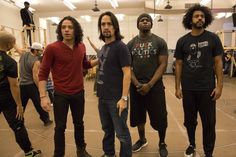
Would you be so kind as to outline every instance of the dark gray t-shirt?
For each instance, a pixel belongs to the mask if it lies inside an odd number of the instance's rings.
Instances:
[[[130,54],[127,47],[122,41],[118,40],[117,40],[109,44],[105,45],[104,45],[98,54],[99,64],[97,77],[97,94],[99,98],[111,100],[112,99],[120,99],[122,95],[123,83],[123,73],[122,68],[126,66],[130,66],[131,64],[131,59]]]
[[[155,35],[156,34],[151,34],[151,36],[150,37],[146,39],[142,39],[137,36],[132,39],[128,44],[129,51],[131,52],[132,61],[132,65],[133,71],[137,79],[142,83],[146,83],[150,81],[154,74],[160,63],[158,61],[160,55],[168,55],[168,50],[166,42],[161,38]]]
[[[181,83],[183,91],[184,90],[192,90],[196,91],[203,90],[212,90],[215,86],[215,82],[214,61],[214,57],[223,54],[223,48],[220,40],[218,36],[215,34],[208,31],[204,31],[201,35],[197,36],[193,36],[189,33],[179,39],[177,43],[175,52],[174,56],[176,59],[180,59],[183,60],[183,65]]]
[[[38,56],[34,56],[29,52],[25,52],[20,58],[19,62],[20,66],[20,85],[25,85],[34,84],[33,75],[33,71],[32,73],[33,66],[35,62],[36,61],[38,60]]]

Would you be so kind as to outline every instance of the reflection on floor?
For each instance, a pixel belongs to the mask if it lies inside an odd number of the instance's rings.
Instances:
[[[217,123],[216,127],[217,131],[217,136],[214,157],[235,157],[236,155],[236,99],[235,95],[236,87],[236,78],[225,78],[224,87],[222,98],[217,103]],[[183,153],[187,145],[188,145],[186,132],[183,124],[183,114],[181,100],[176,99],[174,95],[174,77],[170,75],[164,76],[164,81],[166,88],[166,96],[168,107],[168,127],[166,141],[169,152],[169,157],[183,157]],[[85,122],[85,133],[88,151],[95,157],[100,157],[103,153],[101,143],[103,135],[99,119],[97,105],[97,99],[93,92],[93,80],[85,81],[86,101],[86,108],[84,120]],[[29,102],[25,115],[25,124],[28,130],[29,135],[33,145],[36,149],[41,149],[43,153],[43,157],[50,157],[53,155],[54,143],[53,145],[54,126],[44,127],[31,102]],[[9,128],[2,114],[0,116],[0,157],[23,157],[24,155],[16,143],[12,132]],[[157,134],[150,126],[148,122],[146,126],[146,134],[149,144],[139,152],[132,155],[135,157],[154,157],[158,156],[158,138]],[[70,112],[68,118],[66,134],[66,153],[65,157],[76,157],[76,149],[73,136],[73,127]],[[196,134],[197,152],[195,157],[204,156],[202,146],[202,140],[201,123],[199,119],[199,123]],[[136,128],[130,128],[133,143],[137,140],[138,136]],[[118,156],[119,150],[119,143],[116,138],[116,151]],[[53,112],[49,113],[53,118]]]

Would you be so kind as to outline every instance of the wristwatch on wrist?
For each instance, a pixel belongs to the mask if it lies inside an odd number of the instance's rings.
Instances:
[[[120,98],[124,100],[124,101],[128,101],[128,96],[123,96]]]

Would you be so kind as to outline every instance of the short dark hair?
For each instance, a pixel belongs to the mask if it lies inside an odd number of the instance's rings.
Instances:
[[[30,3],[26,1],[25,0],[24,5],[30,5]]]
[[[76,19],[70,16],[67,16],[63,18],[58,25],[56,30],[57,36],[57,40],[59,41],[63,41],[63,37],[61,31],[61,27],[64,20],[68,20],[72,22],[74,30],[74,45],[76,45],[81,42],[82,42],[83,38],[83,31],[80,24],[79,23]]]
[[[120,40],[124,38],[120,33],[120,30],[118,21],[116,17],[112,12],[108,11],[103,13],[102,13],[99,18],[98,21],[98,30],[100,34],[99,37],[99,39],[105,41],[105,39],[103,35],[102,34],[101,27],[101,23],[102,17],[106,15],[110,17],[111,19],[112,24],[115,30],[115,36],[116,40]]]
[[[209,8],[205,6],[199,5],[201,4],[197,4],[187,10],[185,16],[184,14],[183,20],[182,22],[184,27],[187,29],[192,29],[192,21],[193,13],[196,11],[202,11],[204,13],[205,17],[205,23],[203,27],[204,28],[208,27],[212,22],[214,19],[211,12],[210,8]]]

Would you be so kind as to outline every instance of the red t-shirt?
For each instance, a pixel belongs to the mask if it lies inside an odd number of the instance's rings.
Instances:
[[[43,58],[39,73],[39,81],[43,81],[41,80],[47,81],[50,70],[51,70],[54,83],[54,90],[64,94],[75,94],[79,92],[84,89],[83,82],[83,69],[87,69],[92,67],[86,56],[86,49],[84,44],[82,43],[77,44],[79,45],[74,46],[73,50],[62,42],[63,41],[57,41],[47,46],[44,52]]]

